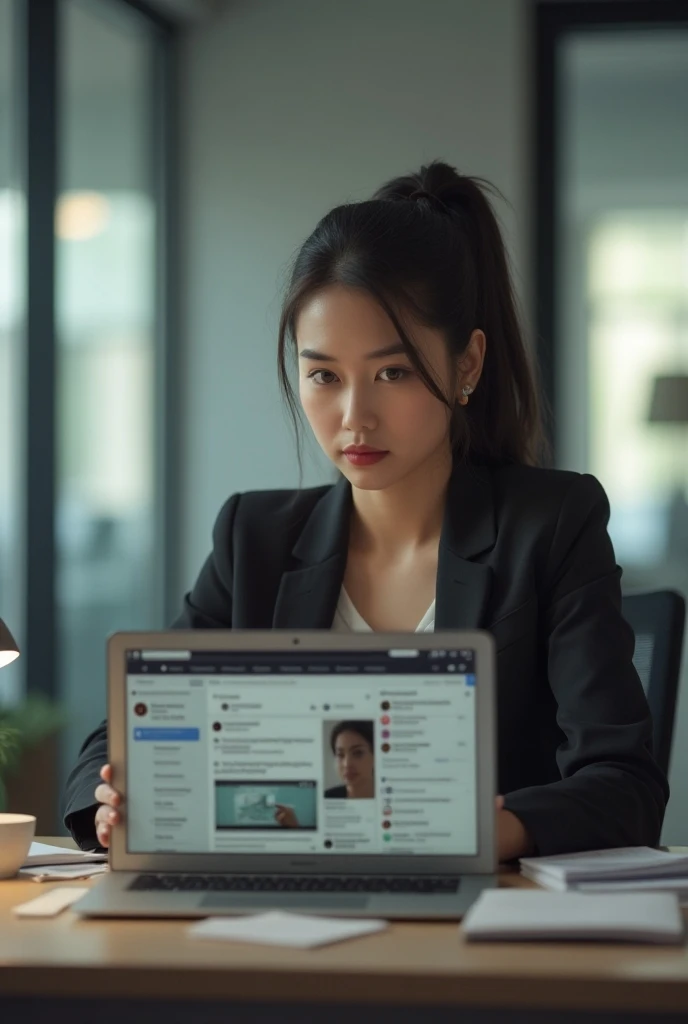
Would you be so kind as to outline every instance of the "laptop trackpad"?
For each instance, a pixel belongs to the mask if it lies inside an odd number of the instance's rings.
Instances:
[[[369,896],[344,893],[299,893],[277,892],[233,893],[218,892],[204,896],[200,902],[198,907],[235,908],[247,907],[270,908],[322,908],[362,910],[368,906]]]

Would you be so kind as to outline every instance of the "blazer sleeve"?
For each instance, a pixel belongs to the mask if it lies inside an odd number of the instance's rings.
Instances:
[[[562,780],[507,793],[504,806],[522,820],[541,855],[617,847],[658,844],[669,790],[666,778],[652,756],[652,721],[647,701],[633,663],[634,634],[621,615],[620,573],[608,533],[609,505],[606,494],[594,476],[578,476],[564,498],[551,542],[541,605],[547,638],[548,681],[558,706],[557,721],[565,736],[556,754]]]
[[[181,614],[172,625],[172,629],[201,629],[232,628],[232,618],[233,530],[240,495],[234,495],[225,504],[219,514],[213,530],[213,549],[206,561],[192,590],[185,596]],[[108,761],[107,719],[86,738],[66,784],[64,806],[64,822],[71,835],[82,849],[100,848],[95,829],[95,815],[98,805],[93,794],[100,781],[100,768]]]

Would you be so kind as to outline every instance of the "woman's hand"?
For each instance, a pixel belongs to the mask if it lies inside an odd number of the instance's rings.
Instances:
[[[283,827],[288,828],[299,828],[299,823],[293,808],[286,806],[287,805],[276,804],[275,820]]]
[[[118,809],[121,805],[122,799],[120,793],[111,786],[112,776],[112,767],[107,763],[100,769],[100,775],[103,782],[95,789],[95,797],[100,805],[95,816],[96,832],[99,843],[105,847],[109,847],[111,828],[121,822],[121,814]]]
[[[531,855],[535,848],[533,841],[520,819],[510,811],[504,809],[504,797],[500,795],[496,797],[496,815],[498,858],[500,863]]]

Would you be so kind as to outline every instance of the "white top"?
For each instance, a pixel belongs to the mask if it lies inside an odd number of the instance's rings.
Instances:
[[[370,626],[359,613],[351,600],[344,587],[342,586],[332,625],[332,632],[374,632]],[[434,599],[414,631],[418,633],[434,632],[435,612],[435,601]]]

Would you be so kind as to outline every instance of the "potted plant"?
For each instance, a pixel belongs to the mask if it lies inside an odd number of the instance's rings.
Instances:
[[[5,810],[7,801],[4,780],[5,773],[12,770],[12,766],[20,746],[19,739],[20,735],[18,730],[5,722],[3,713],[0,709],[0,812]]]
[[[29,695],[15,705],[0,706],[0,810],[14,809],[47,817],[46,826],[54,824],[56,798],[56,765],[57,735],[66,722],[65,710],[54,701],[42,695]]]

